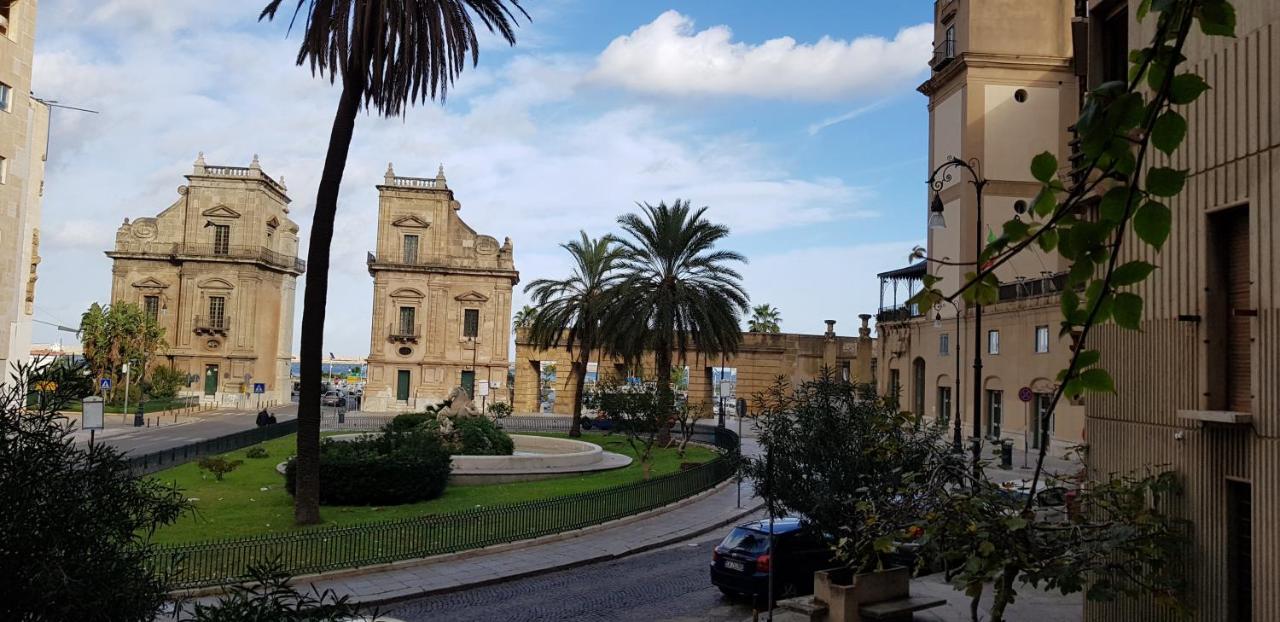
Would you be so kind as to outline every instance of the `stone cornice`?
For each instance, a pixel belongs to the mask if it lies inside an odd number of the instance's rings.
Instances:
[[[941,90],[942,85],[947,84],[969,68],[986,68],[1024,70],[1059,71],[1071,72],[1074,59],[1066,57],[1026,55],[1015,56],[978,52],[965,52],[934,74],[916,89],[928,97]]]
[[[417,265],[389,263],[383,263],[374,261],[367,264],[371,275],[377,272],[391,272],[429,274],[460,275],[465,276],[481,276],[510,279],[514,285],[519,283],[519,271],[512,269]]]

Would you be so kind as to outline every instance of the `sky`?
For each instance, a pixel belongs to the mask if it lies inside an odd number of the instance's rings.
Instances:
[[[428,101],[391,120],[367,114],[359,117],[339,203],[324,348],[341,356],[365,356],[369,347],[372,279],[365,268],[365,253],[375,246],[378,183],[390,161],[399,175],[430,177],[442,164],[465,221],[482,234],[512,238],[522,283],[516,287],[515,308],[527,302],[522,287],[535,279],[568,275],[567,254],[557,246],[584,230],[594,237],[617,231],[616,218],[641,203],[687,199],[732,230],[722,246],[748,256],[741,270],[752,303],[778,306],[785,332],[821,333],[832,318],[839,334],[856,334],[857,315],[877,310],[877,272],[905,265],[910,249],[923,241],[926,192],[927,100],[914,89],[927,77],[932,35],[930,3],[811,0],[804,2],[525,0],[530,20],[521,20],[514,48],[492,35],[482,36],[479,65],[465,69],[443,103]],[[36,320],[73,326],[92,301],[109,302],[114,232],[123,219],[156,215],[171,203],[199,151],[210,164],[245,166],[258,153],[264,172],[287,181],[305,258],[315,194],[339,89],[295,64],[299,32],[288,33],[287,21],[257,22],[264,0],[43,0],[39,6],[33,90],[38,97],[100,112],[91,114],[64,109],[54,111],[45,186]],[[73,343],[73,335],[36,323],[34,341]],[[304,276],[299,280],[296,325],[300,325]]]

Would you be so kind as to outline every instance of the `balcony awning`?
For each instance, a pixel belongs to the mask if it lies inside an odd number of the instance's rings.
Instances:
[[[926,261],[922,260],[909,266],[880,273],[876,276],[882,280],[900,280],[921,279],[926,273]]]

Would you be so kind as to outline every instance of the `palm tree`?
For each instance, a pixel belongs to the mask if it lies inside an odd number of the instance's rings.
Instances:
[[[512,330],[518,330],[528,328],[530,325],[536,312],[536,308],[530,305],[525,305],[513,315]]]
[[[747,261],[740,253],[715,249],[716,243],[728,235],[728,228],[704,219],[705,207],[692,210],[689,202],[677,200],[671,205],[660,203],[657,207],[641,203],[642,213],[622,215],[617,222],[630,237],[621,241],[627,255],[621,266],[625,276],[616,291],[615,303],[618,313],[609,313],[604,327],[612,350],[636,361],[647,351],[654,352],[655,380],[660,397],[668,406],[674,404],[671,384],[673,355],[683,356],[690,350],[703,355],[735,352],[741,340],[740,318],[747,308],[747,296],[740,282],[742,276],[728,264]]]
[[[768,333],[779,333],[781,320],[780,311],[768,303],[755,306],[751,310],[752,316],[749,322],[749,332]]]
[[[319,523],[319,444],[321,365],[330,255],[338,197],[357,116],[362,107],[387,117],[401,116],[407,105],[445,97],[449,86],[464,67],[469,55],[473,65],[478,62],[478,43],[472,15],[510,44],[515,44],[514,24],[518,21],[511,8],[528,17],[516,0],[297,0],[292,19],[303,16],[305,29],[296,63],[309,63],[313,74],[326,75],[332,83],[341,78],[342,87],[318,189],[311,231],[301,334],[300,368],[301,380],[298,414],[295,520],[299,525]],[[258,19],[274,19],[284,0],[270,0]]]
[[[609,308],[613,289],[622,277],[615,268],[624,256],[622,248],[611,235],[592,240],[585,232],[580,232],[581,238],[561,245],[570,255],[574,263],[572,274],[565,280],[539,279],[526,286],[537,306],[529,325],[529,342],[540,348],[553,348],[563,346],[571,352],[578,348],[571,366],[576,389],[570,436],[580,436],[580,421],[585,383],[590,356],[593,350],[600,346],[600,326]]]

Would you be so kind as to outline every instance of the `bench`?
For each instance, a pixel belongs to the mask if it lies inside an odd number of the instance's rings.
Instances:
[[[948,602],[944,599],[916,597],[904,597],[861,606],[858,609],[860,617],[870,620],[910,620],[913,612],[920,611],[944,605]]]

